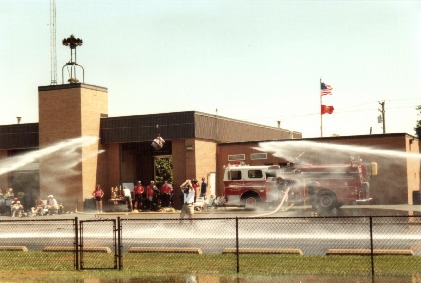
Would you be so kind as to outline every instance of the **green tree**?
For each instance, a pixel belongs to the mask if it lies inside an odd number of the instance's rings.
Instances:
[[[160,183],[162,183],[166,180],[170,183],[174,182],[173,181],[172,162],[172,157],[167,157],[169,158],[156,158],[155,161],[155,165],[156,181]]]
[[[421,139],[421,120],[418,120],[416,124],[416,127],[414,129],[416,133],[416,136],[419,138],[417,139]],[[418,105],[416,108],[416,110],[420,111],[420,113],[417,115],[421,114],[421,109],[421,105]]]

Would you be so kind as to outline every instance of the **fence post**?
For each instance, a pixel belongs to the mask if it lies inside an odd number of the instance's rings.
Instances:
[[[78,231],[79,224],[78,217],[75,217],[75,223],[74,221],[75,229],[74,227],[75,233],[75,243],[74,241],[75,249],[75,269],[78,270],[79,270],[79,229]]]
[[[370,245],[371,263],[371,271],[372,279],[374,280],[375,271],[374,270],[374,258],[373,235],[373,225],[372,216],[369,217],[370,227]]]
[[[120,217],[117,217],[117,236],[118,254],[118,269],[121,270],[122,270],[122,255],[121,251],[122,245],[122,232],[121,221]]]
[[[238,269],[240,268],[239,265],[239,234],[238,230],[239,232],[238,225],[238,217],[236,217],[236,258],[237,268],[237,272],[238,274],[240,270]]]

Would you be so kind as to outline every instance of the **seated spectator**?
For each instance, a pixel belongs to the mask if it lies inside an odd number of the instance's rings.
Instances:
[[[225,198],[220,196],[221,197],[217,197],[214,201],[214,205],[217,206],[223,206],[225,203]]]
[[[7,200],[13,200],[14,196],[14,193],[12,188],[10,188],[6,190],[4,195],[4,199]]]
[[[13,188],[8,188],[5,192],[3,197],[5,202],[5,207],[8,214],[10,213],[11,209],[11,204],[14,198]]]
[[[5,200],[3,196],[3,194],[0,188],[0,215],[8,215],[10,211],[10,209],[8,212]]]
[[[33,216],[38,215],[42,215],[46,214],[47,211],[48,213],[48,209],[47,209],[45,204],[44,201],[39,198],[35,201],[35,206],[30,210],[32,210],[32,214]]]
[[[212,206],[211,207],[215,206],[215,200],[214,195],[210,195],[210,198],[208,200],[208,206]]]
[[[57,201],[54,197],[53,195],[49,195],[47,201],[47,208],[50,215],[53,214],[57,214],[59,210],[59,205]]]
[[[23,206],[18,199],[18,198],[15,197],[11,203],[10,208],[11,206],[11,211],[12,217],[15,217],[17,215],[18,217],[22,217],[23,210]]]

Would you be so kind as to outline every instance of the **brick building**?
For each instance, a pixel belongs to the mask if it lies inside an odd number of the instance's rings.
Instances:
[[[62,202],[67,210],[82,210],[87,199],[91,198],[94,187],[98,183],[104,187],[107,199],[111,194],[111,187],[140,180],[146,183],[156,178],[155,159],[172,157],[174,187],[178,187],[185,179],[205,177],[211,185],[210,194],[223,195],[222,176],[223,166],[233,161],[240,161],[251,165],[283,163],[287,160],[255,149],[260,141],[303,141],[301,133],[247,122],[195,111],[116,117],[108,117],[108,88],[79,83],[39,86],[39,123],[8,125],[0,126],[0,168],[0,189],[11,187],[25,195],[26,207],[30,207],[36,197],[53,194]],[[307,141],[355,146],[375,147],[391,151],[385,155],[364,152],[360,154],[365,160],[378,162],[380,174],[372,181],[377,203],[412,203],[412,192],[419,189],[420,177],[419,141],[412,136],[403,134],[392,134],[303,139]],[[342,162],[349,157],[349,152],[333,155],[324,151],[308,149],[305,156],[307,162]],[[162,149],[156,150],[150,144],[158,134],[166,140]],[[393,152],[418,154],[416,158],[401,157],[389,154]],[[83,142],[80,137],[92,137],[88,144]],[[298,156],[299,152],[290,151],[290,156]],[[30,152],[36,153],[31,157],[27,157]]]
[[[30,152],[39,149],[33,160],[0,175],[0,188],[13,187],[16,192],[23,192],[26,197],[25,207],[31,206],[37,196],[44,197],[51,194],[61,201],[68,210],[83,209],[83,203],[92,197],[92,192],[96,184],[101,184],[105,190],[105,198],[110,197],[112,187],[141,180],[145,183],[155,179],[154,159],[172,157],[173,179],[175,186],[188,178],[199,178],[205,175],[213,184],[217,166],[218,144],[222,142],[235,142],[265,139],[278,140],[293,138],[301,138],[301,133],[246,122],[194,111],[122,117],[108,117],[108,92],[107,88],[80,83],[44,86],[39,86],[39,123],[10,125],[0,126],[0,158],[6,168],[12,161],[11,157]],[[159,133],[166,141],[163,148],[156,150],[150,145]],[[96,137],[96,141],[77,147],[73,143],[83,143],[80,137]]]

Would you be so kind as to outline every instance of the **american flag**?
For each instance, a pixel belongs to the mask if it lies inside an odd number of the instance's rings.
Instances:
[[[320,94],[321,96],[326,95],[330,95],[332,94],[332,90],[333,88],[331,86],[324,83],[321,83]]]

